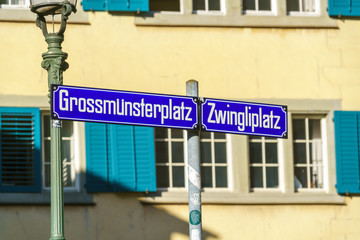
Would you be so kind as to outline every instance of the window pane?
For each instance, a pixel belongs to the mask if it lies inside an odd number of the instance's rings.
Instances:
[[[159,163],[167,163],[168,161],[168,143],[166,142],[156,142],[156,162]]]
[[[173,187],[185,187],[185,176],[184,167],[182,166],[174,166],[172,167],[173,181]]]
[[[46,162],[50,162],[50,140],[45,140],[44,143],[45,158],[44,161]]]
[[[73,133],[73,121],[62,121],[62,137],[72,137]]]
[[[304,143],[294,143],[294,160],[295,164],[300,163],[306,163],[306,144]]]
[[[164,187],[169,187],[169,170],[167,166],[157,166],[156,171],[157,171],[156,173],[157,181],[157,185],[159,188]]]
[[[155,138],[167,138],[168,134],[168,129],[164,128],[156,128],[155,131]]]
[[[71,162],[71,141],[69,140],[62,140],[62,145],[63,163],[68,162],[68,163]],[[45,154],[47,155],[50,153]]]
[[[201,167],[201,183],[202,187],[212,187],[212,168],[210,167]]]
[[[216,180],[216,187],[227,187],[227,167],[217,167],[215,168]]]
[[[50,116],[48,115],[44,115],[43,117],[44,133],[44,137],[50,137]]]
[[[265,143],[265,149],[266,159],[266,163],[277,163],[278,161],[277,147],[277,143]]]
[[[278,186],[278,167],[267,167],[266,170],[266,182],[267,188],[277,188]]]
[[[214,138],[217,139],[226,139],[226,134],[222,133],[216,133],[215,131],[214,136]]]
[[[306,167],[295,167],[295,187],[296,189],[299,188],[307,188],[307,174]],[[297,186],[298,184],[298,187],[296,187]]]
[[[309,139],[321,139],[321,133],[320,120],[316,119],[309,119]]]
[[[180,0],[150,0],[149,5],[150,11],[180,11]]]
[[[51,165],[47,164],[45,166],[45,187],[50,187],[50,166]]]
[[[259,10],[271,10],[271,1],[269,0],[259,0]]]
[[[205,0],[193,0],[193,10],[205,10]]]
[[[255,4],[255,0],[243,0],[243,10],[256,10]]]
[[[226,143],[215,143],[215,163],[226,163]]]
[[[211,143],[209,142],[202,142],[200,143],[201,159],[201,163],[211,163]]]
[[[263,178],[262,167],[250,167],[250,182],[251,188],[255,188],[257,187],[262,188],[263,186]]]
[[[202,131],[200,135],[200,138],[203,139],[211,139],[211,133],[209,132],[204,132]]]
[[[209,10],[220,10],[220,0],[208,0],[209,2]]]
[[[306,12],[315,12],[315,0],[302,0],[303,11]]]
[[[177,129],[172,129],[171,132],[171,138],[178,138],[183,139],[183,130]]]
[[[310,180],[311,184],[311,188],[323,188],[323,167],[319,167],[315,166],[317,167],[311,167],[310,170],[311,178]]]
[[[314,142],[309,144],[310,156],[310,164],[321,165],[323,164],[322,159],[322,146],[321,142]]]
[[[184,147],[183,142],[172,142],[172,162],[176,163],[180,163],[184,162]]]
[[[305,119],[293,119],[293,138],[296,139],[305,139]]]
[[[71,175],[71,165],[64,165],[63,168],[63,181],[64,187],[72,187],[73,185],[73,183]]]
[[[286,1],[287,7],[287,12],[296,11],[296,12],[300,11],[299,6],[299,0],[288,0]]]
[[[249,143],[250,147],[250,163],[262,163],[262,152],[261,143],[255,143],[251,142]]]

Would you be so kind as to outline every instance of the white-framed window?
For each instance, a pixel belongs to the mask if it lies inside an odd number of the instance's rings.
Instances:
[[[242,10],[244,14],[254,14],[263,15],[272,14],[274,11],[276,7],[276,0],[242,0]]]
[[[223,8],[224,10],[224,1],[222,0],[192,0],[193,5],[193,9],[194,13],[217,13],[222,11]]]
[[[168,189],[183,189],[187,186],[187,182],[185,180],[185,168],[186,164],[185,143],[186,132],[182,130],[177,129],[155,128],[155,138],[156,160],[157,183],[159,190]]]
[[[224,11],[225,7],[225,1],[223,0],[189,0],[192,1],[192,13],[196,14],[213,13],[219,13]],[[184,0],[150,0],[149,5],[150,11],[159,12],[183,12],[189,9],[184,9]]]
[[[175,129],[155,128],[155,141],[156,161],[157,181],[158,189],[170,191],[185,190],[187,187],[187,139],[187,132],[183,130]],[[228,144],[229,140],[227,135],[217,133],[203,132],[200,137],[201,165],[201,177],[202,187],[204,191],[209,191],[221,189],[229,189],[229,172],[230,170]]]
[[[181,10],[181,0],[149,0],[149,10],[157,12],[157,11],[166,12],[180,12]]]
[[[324,144],[324,134],[325,124],[323,118],[320,116],[311,116],[309,115],[301,116],[294,115],[292,120],[293,142],[294,171],[295,187],[296,191],[304,189],[324,189],[324,173],[325,159],[324,154],[326,151]]]
[[[255,191],[261,189],[279,189],[279,164],[278,141],[276,138],[263,137],[255,136],[249,136],[249,144],[250,178],[250,190]]]
[[[62,121],[62,136],[63,176],[63,181],[64,191],[79,191],[79,172],[78,174],[79,163],[78,158],[76,154],[76,137],[77,136],[76,132],[77,130],[76,123],[72,121]],[[50,117],[49,113],[42,113],[42,134],[43,168],[43,188],[46,190],[50,190],[50,125]]]
[[[249,164],[249,190],[255,192],[258,190],[275,190],[273,189],[283,190],[284,186],[289,185],[289,182],[284,182],[283,176],[287,175],[290,169],[283,166],[284,150],[286,141],[291,141],[292,157],[294,172],[292,183],[294,184],[294,188],[293,192],[297,192],[307,190],[325,190],[326,174],[326,154],[327,150],[325,145],[326,139],[326,115],[309,114],[305,115],[297,114],[292,114],[291,123],[292,128],[290,129],[292,138],[287,140],[279,140],[275,138],[252,136],[248,136],[249,154],[248,152]]]
[[[30,4],[30,0],[0,0],[0,4],[1,8],[28,8]]]
[[[206,132],[202,132],[200,136],[201,173],[202,183],[203,190],[225,189],[229,187],[228,180],[229,176],[228,172],[229,168],[228,153],[228,149],[227,145],[228,141],[226,134]]]
[[[287,14],[296,16],[297,15],[315,15],[320,13],[320,0],[286,0],[286,6]]]

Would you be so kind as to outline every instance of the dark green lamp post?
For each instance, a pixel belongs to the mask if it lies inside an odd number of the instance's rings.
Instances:
[[[68,54],[61,50],[61,44],[64,39],[64,34],[68,17],[72,12],[76,13],[76,0],[63,1],[61,0],[30,0],[30,5],[31,11],[37,14],[36,25],[41,28],[43,34],[48,45],[48,51],[42,54],[43,60],[42,67],[48,71],[48,81],[49,93],[51,84],[63,84],[63,73],[68,67],[68,63],[65,62]],[[51,127],[50,131],[51,139],[51,218],[51,233],[50,240],[65,240],[64,231],[64,211],[63,188],[63,173],[62,158],[61,135],[61,120],[51,120]],[[45,17],[50,15],[54,17],[54,15],[61,15],[61,22],[58,32],[48,33]]]

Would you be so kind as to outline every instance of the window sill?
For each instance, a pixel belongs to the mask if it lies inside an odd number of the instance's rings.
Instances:
[[[29,8],[0,8],[0,21],[3,22],[35,22],[36,18],[36,14],[32,12],[31,12]],[[83,7],[78,7],[77,10],[76,14],[72,14],[69,18],[68,23],[87,24],[89,24],[88,13],[84,12],[82,8]]]
[[[296,193],[288,194],[271,192],[269,193],[254,193],[242,194],[227,192],[202,192],[202,204],[222,204],[237,205],[235,204],[244,205],[280,205],[284,204],[286,205],[293,204],[316,205],[345,205],[345,198],[336,194],[318,193]],[[139,198],[139,201],[144,204],[188,204],[188,192],[159,192],[152,194],[148,194],[143,197]]]
[[[43,192],[41,193],[0,193],[0,205],[50,205],[50,192]],[[75,193],[73,192],[64,192],[64,205],[94,205],[95,203],[92,195],[86,193],[80,192]]]
[[[301,16],[276,16],[242,15],[238,14],[222,15],[207,15],[174,13],[170,14],[158,12],[151,12],[149,13],[141,13],[140,15],[136,15],[135,20],[135,24],[139,26],[198,26],[231,27],[260,27],[291,28],[337,28],[337,24],[336,20],[324,15],[322,16],[311,16],[307,17]]]

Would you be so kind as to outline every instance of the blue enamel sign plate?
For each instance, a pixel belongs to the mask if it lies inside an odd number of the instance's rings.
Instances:
[[[203,129],[207,131],[249,135],[253,135],[282,138],[287,138],[287,106],[243,102],[223,100],[213,99],[206,99],[202,102],[201,113],[202,119],[201,121]]]
[[[97,122],[136,125],[158,127],[162,127],[186,129],[193,129],[197,127],[198,123],[198,110],[196,101],[191,97],[167,95],[111,90],[89,88],[59,85],[52,85],[52,119]]]

